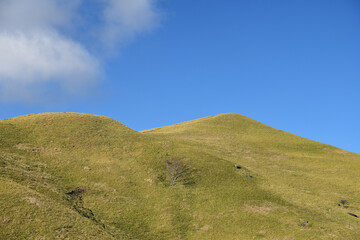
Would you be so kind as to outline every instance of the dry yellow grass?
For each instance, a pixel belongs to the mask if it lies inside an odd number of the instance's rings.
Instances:
[[[360,156],[331,146],[306,139],[270,127],[238,114],[224,114],[139,133],[110,118],[79,113],[44,113],[24,116],[0,122],[0,239],[203,239],[357,239],[360,234],[359,220],[346,213],[351,212],[360,215],[359,187]],[[188,171],[172,187],[166,180],[166,161],[181,157],[189,166]],[[347,200],[347,205],[338,205],[342,200]],[[240,165],[242,169],[235,169],[234,164]]]

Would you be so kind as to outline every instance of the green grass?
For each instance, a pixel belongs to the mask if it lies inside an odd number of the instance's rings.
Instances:
[[[141,132],[137,132],[110,118],[80,113],[45,113],[24,116],[0,121],[0,239],[221,239],[359,239],[360,233],[359,219],[348,215],[347,211],[360,215],[359,181],[360,155],[280,131],[238,114],[224,114]],[[189,167],[189,171],[172,186],[166,181],[166,161],[180,156]],[[349,204],[337,206],[341,200],[347,200]],[[68,194],[77,189],[83,189],[82,193]],[[235,169],[234,164],[242,165],[242,169]]]

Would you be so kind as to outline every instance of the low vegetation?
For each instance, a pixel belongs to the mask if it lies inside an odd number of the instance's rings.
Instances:
[[[137,132],[110,118],[80,113],[45,113],[24,116],[0,121],[0,239],[251,239],[359,239],[360,233],[359,217],[360,211],[360,177],[357,172],[360,167],[360,155],[296,136],[270,127],[238,114],[224,114],[141,132]]]

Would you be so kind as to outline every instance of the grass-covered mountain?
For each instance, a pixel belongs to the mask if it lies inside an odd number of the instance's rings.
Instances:
[[[238,114],[224,114],[191,121],[166,127],[137,132],[110,118],[78,113],[46,113],[28,115],[0,121],[0,239],[207,239],[360,239],[360,220],[349,213],[360,216],[360,155],[346,151],[275,129]],[[172,186],[168,180],[176,162],[180,163],[184,170]],[[235,164],[242,168],[236,169]]]

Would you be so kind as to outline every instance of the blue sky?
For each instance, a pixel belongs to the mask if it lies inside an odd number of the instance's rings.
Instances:
[[[358,106],[360,102],[360,2],[356,0],[275,0],[269,1],[245,0],[158,0],[97,0],[85,1],[77,0],[67,5],[61,0],[7,0],[0,3],[0,66],[0,119],[38,112],[82,112],[109,116],[137,130],[142,130],[227,112],[234,112],[245,115],[266,124],[307,138],[326,143],[360,154],[360,113]],[[34,6],[35,13],[30,14],[28,4]],[[1,11],[8,13],[2,16]]]

